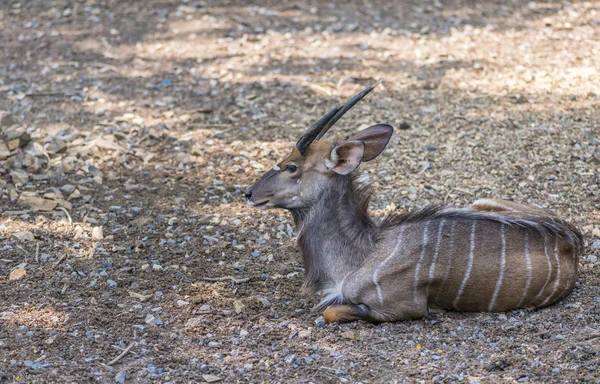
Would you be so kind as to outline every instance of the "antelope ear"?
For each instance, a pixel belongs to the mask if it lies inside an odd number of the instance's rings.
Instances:
[[[348,139],[351,141],[359,141],[363,143],[365,148],[362,160],[366,162],[374,159],[381,153],[388,143],[393,133],[393,127],[387,124],[377,124],[361,131]]]
[[[326,164],[327,168],[341,175],[345,175],[354,171],[359,165],[365,151],[365,146],[363,142],[359,141],[347,141],[331,149],[330,158],[326,160]]]

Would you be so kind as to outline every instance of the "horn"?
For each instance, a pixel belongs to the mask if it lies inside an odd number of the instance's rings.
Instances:
[[[379,79],[376,83],[368,87],[353,97],[347,100],[345,103],[335,107],[313,125],[308,130],[297,142],[296,147],[302,155],[304,154],[310,145],[315,139],[320,140],[325,133],[349,110],[365,96],[381,83],[383,81]]]

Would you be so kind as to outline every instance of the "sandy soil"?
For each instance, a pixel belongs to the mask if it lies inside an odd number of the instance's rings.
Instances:
[[[0,110],[9,112],[47,152],[47,164],[27,169],[27,182],[15,186],[14,167],[0,166],[0,383],[150,382],[163,383],[218,382],[378,383],[401,382],[600,382],[600,150],[600,2],[387,1],[256,1],[177,1],[9,0],[0,2]],[[319,298],[299,293],[304,273],[290,218],[285,212],[253,210],[243,202],[243,190],[285,154],[307,126],[334,104],[381,77],[385,83],[331,131],[338,138],[375,123],[390,123],[399,129],[381,158],[360,168],[369,174],[377,194],[371,206],[375,214],[418,208],[438,201],[460,206],[482,197],[504,198],[551,208],[581,228],[589,241],[580,263],[581,274],[574,292],[559,304],[536,312],[514,311],[505,314],[447,313],[416,321],[378,325],[362,323],[322,326],[312,308]],[[64,207],[39,213],[16,202],[29,193],[56,200]],[[11,280],[8,275],[17,268],[25,269],[25,277]],[[230,275],[242,281],[207,281]],[[116,362],[110,362],[127,348],[128,353]]]

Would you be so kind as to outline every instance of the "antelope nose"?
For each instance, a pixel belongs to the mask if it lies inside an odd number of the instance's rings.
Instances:
[[[245,193],[245,197],[246,199],[250,199],[252,196],[252,192],[251,190],[247,190]]]

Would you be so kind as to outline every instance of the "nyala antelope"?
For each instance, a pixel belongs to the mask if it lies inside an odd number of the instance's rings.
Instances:
[[[353,174],[361,162],[374,160],[389,142],[393,129],[390,125],[378,124],[363,130],[341,143],[331,143],[320,139],[347,111],[374,88],[375,84],[329,112],[312,126],[300,139],[289,155],[260,178],[245,194],[249,204],[260,209],[281,208],[291,211],[298,233],[298,242],[303,255],[305,270],[305,285],[322,291],[325,295],[319,305],[327,322],[346,322],[362,320],[376,323],[421,318],[432,310],[482,311],[499,312],[519,308],[533,309],[550,305],[569,293],[575,285],[579,255],[584,241],[581,232],[549,211],[506,201],[487,199],[476,200],[469,208],[457,209],[434,205],[415,212],[388,216],[379,222],[374,221],[368,214],[369,191],[355,181]]]

